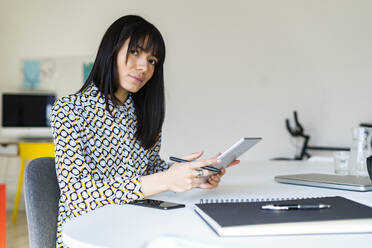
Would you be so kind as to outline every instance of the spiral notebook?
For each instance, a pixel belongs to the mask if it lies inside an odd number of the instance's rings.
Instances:
[[[359,233],[372,232],[372,208],[348,199],[338,196],[333,197],[326,197],[283,200],[257,201],[253,199],[245,202],[212,202],[196,204],[194,209],[199,216],[220,236],[248,236],[271,235],[317,234],[346,233]],[[269,204],[328,204],[332,206],[328,209],[298,210],[261,210],[261,206]]]

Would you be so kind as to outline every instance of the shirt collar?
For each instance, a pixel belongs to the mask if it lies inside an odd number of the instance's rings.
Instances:
[[[88,95],[96,99],[96,101],[100,103],[105,104],[105,98],[98,88],[94,83],[90,83],[92,84],[87,88],[87,91]],[[110,99],[108,100],[110,107],[116,108],[119,112],[126,112],[128,109],[129,108],[133,107],[133,102],[132,93],[129,93],[127,98],[125,102],[116,106],[113,103]],[[128,111],[131,112],[133,111]]]

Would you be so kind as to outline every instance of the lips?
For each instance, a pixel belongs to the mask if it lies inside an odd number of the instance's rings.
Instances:
[[[141,77],[139,77],[132,75],[128,75],[136,81],[141,83],[143,81]]]

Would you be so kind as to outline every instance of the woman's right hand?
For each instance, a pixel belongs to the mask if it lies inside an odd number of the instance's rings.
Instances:
[[[175,192],[184,192],[192,189],[193,188],[198,187],[205,182],[205,178],[198,178],[199,170],[203,170],[203,175],[208,176],[213,174],[213,172],[206,170],[201,169],[201,167],[208,166],[212,166],[221,162],[215,157],[208,159],[194,161],[202,156],[203,152],[198,152],[181,157],[184,159],[192,162],[180,163],[176,163],[172,165],[169,169],[164,172],[165,182],[168,190]]]

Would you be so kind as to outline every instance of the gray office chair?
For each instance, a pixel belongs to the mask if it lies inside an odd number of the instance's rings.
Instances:
[[[42,158],[38,158],[31,161],[26,168],[25,172],[24,189],[29,236],[30,248],[36,248],[43,247],[47,248],[51,247],[55,248],[56,244],[57,214],[58,216],[58,203],[60,191],[56,176],[55,165],[55,160],[51,157],[46,157]]]

